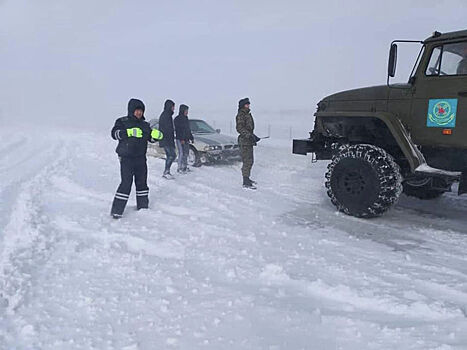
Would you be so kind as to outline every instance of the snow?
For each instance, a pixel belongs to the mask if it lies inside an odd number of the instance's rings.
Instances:
[[[326,163],[310,164],[310,158],[292,155],[290,141],[263,140],[257,148],[254,177],[260,185],[257,192],[241,189],[240,164],[201,167],[173,181],[162,180],[163,160],[149,158],[150,210],[136,212],[134,190],[123,219],[117,222],[109,217],[110,204],[119,180],[119,170],[113,142],[106,134],[49,129],[38,130],[2,128],[0,136],[0,349],[405,349],[467,349],[467,199],[450,193],[437,200],[425,202],[405,197],[384,217],[370,220],[357,219],[337,212],[327,198],[323,186]]]

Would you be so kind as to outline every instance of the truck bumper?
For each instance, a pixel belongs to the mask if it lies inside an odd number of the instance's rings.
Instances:
[[[332,155],[329,149],[326,149],[324,142],[313,137],[313,133],[309,139],[297,139],[293,140],[293,154],[306,155],[309,153],[314,153],[317,160],[326,160],[331,159]]]
[[[293,142],[293,154],[305,155],[309,153],[314,152],[314,148],[315,148],[311,139],[294,139]]]

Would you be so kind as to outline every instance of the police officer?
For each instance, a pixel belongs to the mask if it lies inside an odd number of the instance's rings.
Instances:
[[[256,144],[261,139],[254,134],[254,121],[250,111],[250,102],[248,98],[244,98],[239,101],[239,106],[238,113],[236,117],[236,129],[239,134],[238,139],[243,164],[242,168],[243,184],[243,188],[256,189],[256,182],[250,179],[251,170],[254,162],[253,148]]]
[[[120,160],[121,174],[121,182],[118,188],[113,201],[111,212],[112,217],[116,219],[121,218],[128,200],[134,178],[136,188],[137,210],[148,208],[148,199],[149,189],[147,185],[147,166],[146,159],[147,143],[162,139],[163,135],[158,129],[151,129],[150,125],[145,120],[144,115],[145,107],[142,101],[137,99],[130,99],[128,106],[128,112],[127,116],[117,119],[111,133],[112,138],[119,141],[116,150]]]

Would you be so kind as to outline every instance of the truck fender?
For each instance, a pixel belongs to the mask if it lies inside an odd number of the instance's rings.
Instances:
[[[409,164],[411,172],[414,172],[421,165],[427,163],[424,157],[412,140],[409,133],[400,120],[393,114],[386,112],[326,112],[318,112],[314,115],[324,119],[327,117],[341,117],[345,118],[354,117],[361,117],[376,118],[384,122],[396,141],[407,160]]]

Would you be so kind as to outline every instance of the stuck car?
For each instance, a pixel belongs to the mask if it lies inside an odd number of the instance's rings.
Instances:
[[[236,138],[221,133],[220,129],[215,129],[202,119],[189,119],[190,127],[195,140],[190,146],[188,160],[188,164],[195,167],[205,164],[220,162],[225,161],[230,162],[240,160],[240,155],[239,146]],[[149,145],[148,154],[149,155],[161,158],[165,158],[165,153],[158,143]],[[154,119],[149,122],[152,128],[158,128],[158,120]]]

